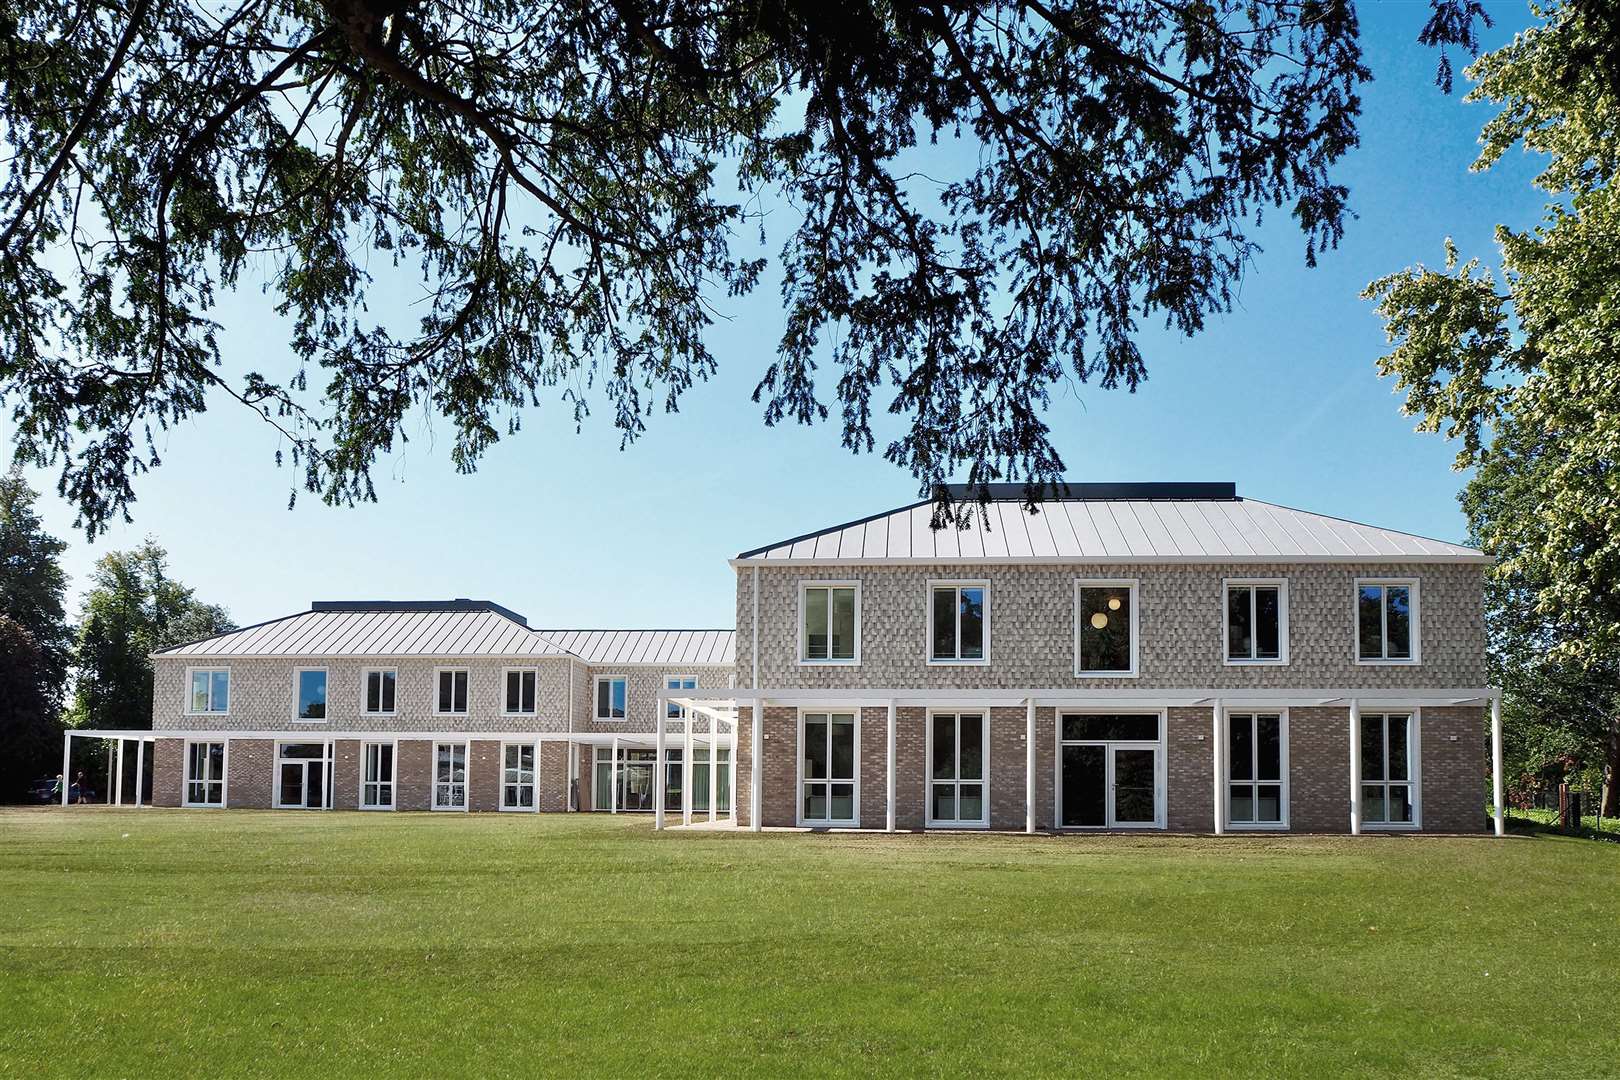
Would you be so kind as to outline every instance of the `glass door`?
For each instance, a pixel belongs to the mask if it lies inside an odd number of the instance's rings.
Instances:
[[[928,825],[940,827],[982,827],[988,825],[988,806],[985,789],[985,756],[987,716],[983,713],[947,714],[931,714],[929,721],[929,770]]]
[[[434,784],[432,807],[436,810],[466,810],[466,771],[467,745],[463,743],[436,744]]]
[[[535,746],[531,744],[508,744],[503,747],[503,766],[501,810],[535,810]]]
[[[801,778],[800,819],[802,824],[812,826],[857,826],[855,717],[853,713],[804,713],[802,721],[800,774]]]
[[[1157,826],[1157,748],[1112,746],[1112,770],[1110,827],[1137,828],[1151,828]]]
[[[1107,786],[1108,762],[1106,744],[1067,744],[1062,747],[1061,774],[1061,810],[1060,823],[1062,828],[1105,828],[1108,824]]]
[[[361,809],[392,809],[394,804],[393,789],[395,746],[387,743],[368,743],[364,745]]]
[[[305,744],[285,743],[278,744],[275,801],[276,808],[324,808],[329,805],[326,787],[328,749],[327,744]]]
[[[1057,819],[1060,828],[1162,828],[1164,819],[1162,787],[1164,752],[1163,718],[1159,713],[1066,713],[1059,715]]]

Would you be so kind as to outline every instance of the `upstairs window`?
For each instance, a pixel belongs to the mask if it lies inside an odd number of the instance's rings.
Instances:
[[[1232,580],[1225,584],[1225,658],[1228,663],[1287,663],[1287,598],[1286,581]]]
[[[1356,582],[1357,636],[1357,660],[1364,663],[1416,663],[1418,659],[1418,586],[1415,580],[1360,580]]]
[[[189,673],[190,686],[187,712],[194,714],[227,714],[229,709],[229,669],[191,669]]]
[[[318,721],[327,719],[326,705],[327,699],[327,673],[325,669],[302,669],[297,672],[295,682],[296,692],[295,719],[302,721]]]
[[[469,694],[469,672],[465,669],[440,669],[437,674],[437,694],[434,712],[441,714],[466,714],[469,710],[468,702]]]
[[[988,635],[989,619],[987,582],[935,582],[930,587],[930,640],[929,661],[937,663],[982,663],[988,659]]]
[[[1137,674],[1136,582],[1119,580],[1081,580],[1076,583],[1076,676],[1109,677],[1133,677]]]
[[[859,589],[854,583],[817,583],[803,586],[801,590],[801,638],[800,661],[810,663],[853,663],[858,661]]]
[[[622,676],[598,676],[596,680],[596,720],[601,721],[621,721],[626,718],[627,698],[627,680]]]
[[[697,678],[690,676],[671,676],[666,681],[666,689],[672,691],[695,690],[697,686]],[[666,706],[666,718],[670,720],[684,720],[686,715],[686,709],[679,705],[669,701]]]
[[[397,671],[393,669],[372,669],[365,672],[365,695],[363,705],[364,713],[371,715],[392,715],[395,711],[397,680]]]
[[[505,713],[509,715],[533,715],[536,711],[537,673],[535,669],[510,669],[505,672]]]

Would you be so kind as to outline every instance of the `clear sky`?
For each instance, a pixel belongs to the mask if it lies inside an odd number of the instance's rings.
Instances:
[[[71,542],[72,610],[95,558],[151,535],[169,550],[173,573],[245,624],[303,609],[313,599],[489,598],[513,608],[541,627],[730,627],[734,621],[734,578],[726,560],[742,550],[915,500],[916,481],[876,456],[853,457],[840,446],[837,426],[765,428],[750,397],[784,324],[776,277],[768,277],[751,296],[728,303],[709,340],[722,372],[687,395],[681,414],[653,416],[648,435],[623,453],[603,407],[578,436],[565,409],[553,401],[524,415],[524,431],[496,446],[473,476],[456,476],[448,461],[448,442],[424,419],[406,449],[376,470],[380,504],[338,509],[307,496],[287,510],[294,472],[274,466],[274,432],[225,400],[162,439],[163,466],[138,480],[134,520],[90,544],[72,528],[73,510],[54,495],[54,474],[31,472],[48,529]],[[1489,106],[1462,104],[1463,80],[1449,98],[1433,86],[1436,55],[1415,42],[1429,7],[1424,0],[1363,3],[1364,48],[1375,80],[1363,90],[1362,146],[1339,167],[1357,214],[1341,247],[1307,270],[1300,235],[1285,212],[1272,211],[1259,237],[1266,249],[1244,283],[1236,308],[1191,341],[1166,332],[1147,337],[1149,380],[1136,394],[1083,387],[1055,395],[1049,419],[1072,480],[1233,480],[1247,496],[1451,540],[1464,539],[1453,448],[1438,436],[1416,434],[1373,362],[1385,350],[1380,322],[1358,294],[1370,279],[1416,262],[1441,263],[1443,238],[1494,262],[1494,225],[1529,226],[1539,217],[1534,160],[1515,154],[1484,176],[1468,172]],[[279,375],[292,365],[284,333],[255,287],[221,306],[229,366]],[[1492,49],[1532,21],[1526,5],[1487,3],[1497,25],[1485,38]],[[0,432],[9,446],[12,425],[5,415]]]

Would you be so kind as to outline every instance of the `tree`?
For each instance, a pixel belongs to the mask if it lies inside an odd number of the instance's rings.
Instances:
[[[148,655],[156,650],[235,629],[225,609],[196,600],[193,591],[168,575],[167,553],[150,538],[131,552],[110,552],[99,560],[92,578],[93,586],[84,601],[76,659],[77,675],[73,716],[75,726],[122,729],[149,729],[152,725],[153,669]]]
[[[21,799],[30,781],[41,775],[53,775],[61,744],[60,702],[46,692],[49,682],[46,655],[27,628],[7,614],[0,614],[0,748],[0,802]]]
[[[43,693],[50,702],[61,699],[71,650],[71,636],[65,616],[64,600],[67,578],[58,561],[68,545],[45,532],[35,509],[38,494],[27,484],[19,468],[0,475],[0,615],[11,618],[28,633],[41,654],[40,667]]]
[[[902,431],[882,452],[930,487],[965,470],[971,483],[1015,475],[1035,487],[1063,473],[1042,416],[1052,384],[1071,379],[1134,389],[1146,375],[1138,322],[1152,318],[1191,335],[1229,300],[1257,246],[1247,231],[1270,206],[1298,219],[1307,263],[1340,240],[1349,209],[1332,167],[1356,143],[1363,67],[1354,6],[1346,0],[928,0],[922,4],[649,0],[531,4],[505,0],[294,0],[0,0],[0,129],[8,146],[0,188],[0,394],[13,403],[20,459],[60,469],[60,487],[92,536],[131,505],[134,476],[159,463],[154,433],[226,396],[274,426],[304,488],[333,504],[373,499],[372,464],[407,438],[406,417],[421,409],[449,420],[454,464],[465,472],[545,394],[555,394],[578,426],[600,395],[626,444],[717,367],[702,335],[718,303],[756,286],[765,263],[733,245],[763,218],[761,198],[777,197],[801,212],[780,250],[787,328],[754,393],[767,424],[827,418],[817,372],[830,365],[845,446],[874,451],[873,409],[898,415]],[[287,362],[239,377],[219,371],[215,298],[253,278],[291,325]],[[1479,0],[1434,0],[1423,42],[1474,49]],[[919,145],[961,139],[960,170],[937,178],[919,163]],[[392,292],[415,299],[415,324],[371,315],[368,298]]]
[[[1422,430],[1444,432],[1461,443],[1456,465],[1477,470],[1461,500],[1475,536],[1499,560],[1491,572],[1498,602],[1490,623],[1507,670],[1538,680],[1558,723],[1605,766],[1604,814],[1620,814],[1620,708],[1613,689],[1620,666],[1620,241],[1620,20],[1599,5],[1563,4],[1544,10],[1545,24],[1521,34],[1507,47],[1479,58],[1467,72],[1477,85],[1467,97],[1503,106],[1485,126],[1477,169],[1487,169],[1516,143],[1546,155],[1547,166],[1535,182],[1550,195],[1542,223],[1526,233],[1499,226],[1500,274],[1461,258],[1448,240],[1445,271],[1416,266],[1368,286],[1395,349],[1379,361],[1381,373],[1394,376]]]

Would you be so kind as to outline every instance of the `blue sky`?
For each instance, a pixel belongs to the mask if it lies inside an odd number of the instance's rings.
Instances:
[[[623,453],[603,407],[578,436],[564,407],[553,401],[525,415],[522,433],[497,445],[473,476],[453,473],[444,426],[420,421],[408,448],[377,468],[378,505],[332,509],[307,496],[287,510],[293,471],[275,468],[273,432],[226,401],[163,437],[162,467],[138,479],[134,520],[90,544],[72,528],[73,510],[54,495],[54,475],[32,472],[48,529],[68,540],[73,608],[96,557],[151,534],[170,551],[173,573],[245,624],[302,609],[311,599],[481,597],[513,606],[538,627],[722,627],[734,622],[733,575],[725,560],[738,551],[914,500],[915,481],[875,455],[854,457],[840,447],[837,426],[765,428],[750,397],[784,324],[775,277],[730,303],[709,338],[722,372],[687,395],[681,414],[653,416],[648,435]],[[1167,332],[1146,337],[1149,380],[1136,394],[1085,387],[1055,395],[1048,419],[1072,480],[1235,480],[1240,494],[1447,539],[1463,539],[1453,448],[1438,436],[1416,434],[1373,362],[1385,349],[1379,320],[1358,293],[1373,278],[1419,261],[1439,265],[1444,237],[1493,262],[1495,224],[1527,226],[1539,217],[1534,160],[1515,153],[1486,175],[1468,172],[1489,105],[1466,105],[1433,87],[1436,56],[1415,42],[1429,5],[1413,1],[1363,4],[1364,47],[1376,80],[1363,90],[1362,146],[1339,168],[1357,214],[1341,247],[1307,270],[1299,234],[1285,213],[1273,211],[1258,236],[1266,248],[1242,286],[1236,309],[1191,341]],[[221,306],[230,366],[276,374],[289,368],[285,336],[256,287]],[[1524,4],[1492,3],[1492,48],[1532,21]]]

